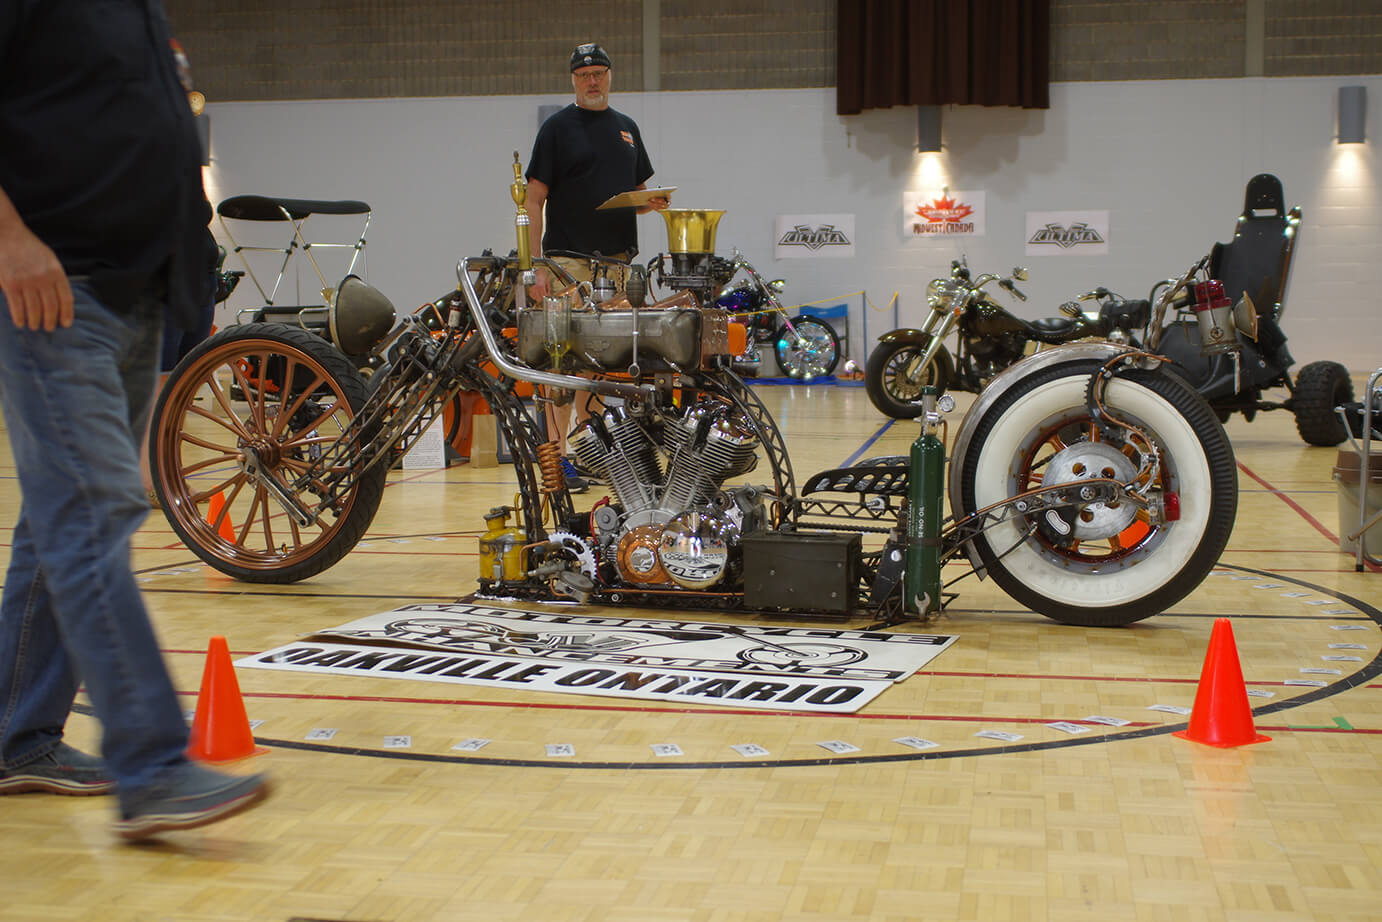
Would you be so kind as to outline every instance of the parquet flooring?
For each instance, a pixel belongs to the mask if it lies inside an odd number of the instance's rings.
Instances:
[[[0,922],[325,919],[379,922],[873,920],[1155,920],[1364,922],[1382,917],[1382,689],[1382,574],[1357,572],[1340,549],[1334,450],[1304,446],[1286,413],[1230,422],[1242,487],[1237,525],[1219,570],[1174,610],[1124,630],[1067,628],[1023,610],[986,581],[962,580],[958,599],[933,623],[896,629],[958,634],[955,646],[856,714],[837,716],[716,708],[399,680],[238,669],[240,687],[264,754],[244,764],[275,776],[276,796],[247,815],[140,847],[121,846],[109,830],[110,801],[33,795],[0,798]],[[416,601],[453,601],[474,591],[481,514],[514,492],[508,468],[461,465],[438,471],[396,470],[365,543],[321,576],[284,588],[236,583],[197,562],[156,512],[136,537],[136,564],[180,693],[193,710],[209,637],[224,634],[237,657],[271,649],[325,628]],[[799,478],[852,456],[905,452],[916,426],[885,422],[857,386],[758,386],[783,428]],[[1170,736],[1186,717],[1150,706],[1190,707],[1213,623],[1231,617],[1246,683],[1267,743],[1222,750]],[[7,446],[0,455],[0,546],[6,550],[18,498]],[[1071,736],[1047,725],[1093,715],[1130,721]],[[79,713],[68,727],[72,742],[94,748],[100,729]],[[1357,662],[1322,661],[1341,639],[1363,644]],[[919,736],[938,745],[921,752],[893,740]],[[769,754],[747,758],[729,747],[755,742]],[[975,737],[982,729],[1022,735],[1014,742]],[[836,756],[821,741],[846,741],[858,750]],[[652,745],[674,742],[682,755],[655,757]],[[474,752],[451,748],[466,738],[492,741]],[[407,749],[385,749],[384,737],[410,736]],[[337,731],[328,742],[304,739],[321,727]],[[572,756],[547,755],[556,743],[570,744]],[[1300,672],[1339,667],[1339,676]]]

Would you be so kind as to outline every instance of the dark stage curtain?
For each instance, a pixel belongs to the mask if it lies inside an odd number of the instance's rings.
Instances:
[[[954,104],[1048,108],[1050,0],[837,0],[837,114],[845,115],[897,105],[935,105]]]

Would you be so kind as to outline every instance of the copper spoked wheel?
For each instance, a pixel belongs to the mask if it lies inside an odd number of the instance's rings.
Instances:
[[[258,323],[229,328],[203,342],[176,367],[159,397],[151,426],[150,457],[156,491],[172,528],[201,559],[220,571],[245,581],[283,583],[309,578],[340,560],[362,537],[378,508],[387,471],[381,463],[323,509],[325,489],[319,481],[299,487],[302,474],[334,442],[366,399],[366,383],[349,359],[316,334],[285,324]],[[305,526],[289,516],[268,479],[309,509],[321,511]]]
[[[1091,420],[1085,400],[1090,380],[1099,363],[1077,361],[1038,370],[1015,381],[985,410],[962,457],[951,459],[961,469],[960,509],[979,510],[1038,486],[1102,477],[1153,487],[1175,498],[1180,517],[1155,523],[1131,502],[1087,504],[1058,537],[1027,517],[1010,518],[989,528],[973,542],[986,570],[1013,599],[1054,620],[1086,626],[1122,625],[1154,615],[1174,604],[1198,586],[1222,554],[1236,514],[1236,469],[1229,440],[1208,404],[1177,376],[1160,370],[1128,372],[1109,382],[1105,395],[1106,409],[1137,429],[1128,443],[1105,440]],[[1136,460],[1155,448],[1156,472],[1144,471]]]

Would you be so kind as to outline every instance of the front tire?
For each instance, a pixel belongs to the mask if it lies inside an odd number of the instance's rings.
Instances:
[[[784,325],[778,332],[774,347],[777,363],[786,376],[800,380],[807,380],[827,376],[833,372],[839,360],[840,342],[838,335],[830,325],[824,321],[807,315],[803,315],[792,323],[791,330]]]
[[[1161,371],[1132,371],[1109,381],[1104,402],[1113,414],[1148,434],[1162,462],[1153,487],[1179,498],[1180,519],[1153,523],[1144,511],[1101,506],[1085,510],[1091,537],[1062,546],[1020,515],[992,527],[975,539],[975,549],[994,581],[1017,601],[1054,620],[1081,626],[1119,626],[1158,614],[1190,593],[1215,565],[1229,538],[1236,513],[1237,487],[1235,462],[1230,443],[1212,409],[1178,376]],[[984,412],[961,463],[962,508],[974,511],[1040,485],[1044,474],[1059,467],[1058,453],[1067,458],[1084,451],[1118,473],[1124,483],[1138,470],[1128,451],[1099,437],[1086,405],[1087,388],[1100,363],[1083,361],[1042,369],[1017,382]],[[1113,527],[1099,531],[1100,516]]]
[[[366,401],[367,383],[347,357],[319,336],[287,324],[255,323],[228,328],[200,343],[173,371],[156,404],[150,428],[150,461],[156,492],[170,525],[190,549],[210,566],[237,579],[260,583],[292,583],[317,574],[343,558],[363,536],[380,504],[388,465],[377,464],[307,526],[297,525],[246,466],[246,448],[252,448],[268,474],[287,489],[338,436]],[[311,509],[322,501],[315,485],[296,491],[301,503]]]
[[[1346,368],[1337,362],[1320,361],[1308,364],[1301,369],[1293,392],[1291,404],[1299,435],[1308,445],[1328,447],[1342,443],[1348,435],[1344,422],[1335,411],[1336,406],[1353,402],[1354,393],[1352,381]]]
[[[912,366],[926,350],[927,342],[881,342],[869,356],[865,371],[865,387],[870,400],[879,411],[894,419],[913,419],[922,413],[921,395],[923,386],[934,386],[942,393],[953,378],[953,362],[947,350],[940,348],[929,366],[916,373],[908,373]]]

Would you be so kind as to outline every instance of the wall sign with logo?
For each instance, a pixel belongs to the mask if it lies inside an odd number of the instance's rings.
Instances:
[[[1026,255],[1098,255],[1107,254],[1110,229],[1110,211],[1070,211],[1026,212]]]
[[[854,257],[855,214],[813,214],[809,215],[778,215],[776,219],[775,242],[775,259],[824,257],[835,258]]]
[[[947,188],[927,191],[908,191],[905,196],[904,234],[913,239],[958,236],[983,236],[985,232],[985,193],[981,191],[962,191],[952,192]]]

